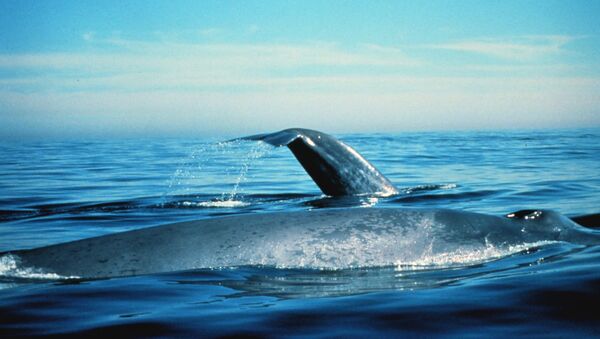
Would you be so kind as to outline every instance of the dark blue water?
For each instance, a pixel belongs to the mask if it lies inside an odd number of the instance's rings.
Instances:
[[[340,135],[341,139],[352,145],[402,190],[399,195],[388,197],[325,198],[287,149],[251,142],[219,144],[212,141],[185,139],[105,140],[4,143],[0,148],[0,251],[30,248],[173,222],[218,217],[222,215],[333,208],[439,207],[501,215],[522,209],[552,209],[569,216],[600,212],[600,130],[583,130],[366,134]],[[428,263],[408,265],[331,270],[304,268],[248,267],[212,269],[100,280],[53,279],[21,270],[5,260],[0,262],[0,335],[109,335],[115,332],[148,336],[206,335],[215,336],[239,335],[358,336],[416,335],[475,336],[600,336],[600,246],[556,242],[528,245],[506,252],[492,251],[448,258],[430,258]]]

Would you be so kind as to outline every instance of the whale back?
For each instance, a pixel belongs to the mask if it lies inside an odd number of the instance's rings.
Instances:
[[[599,244],[600,232],[581,227],[558,213],[544,210],[537,218],[501,217],[470,212],[441,209],[383,208],[354,208],[350,209],[331,209],[235,215],[157,226],[85,239],[28,250],[22,250],[0,253],[0,263],[4,262],[9,271],[0,271],[0,275],[53,274],[62,277],[100,278],[169,272],[196,269],[255,265],[294,268],[325,269],[345,269],[357,267],[379,267],[395,265],[442,265],[467,264],[504,256],[538,244],[560,241],[584,245]]]
[[[318,131],[307,129],[294,128],[280,131],[275,133],[256,135],[240,138],[244,140],[260,140],[275,146],[287,146],[324,194],[331,196],[336,196],[366,194],[373,194],[385,196],[394,194],[398,191],[388,179],[354,149],[341,141],[327,134]]]

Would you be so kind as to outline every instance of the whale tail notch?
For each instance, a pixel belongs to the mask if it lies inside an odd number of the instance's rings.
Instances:
[[[240,138],[237,140],[259,140],[278,147],[287,146],[324,194],[331,196],[370,194],[385,196],[392,195],[398,192],[391,182],[370,163],[355,150],[341,141],[325,133],[309,129],[293,128],[273,133],[254,135]]]

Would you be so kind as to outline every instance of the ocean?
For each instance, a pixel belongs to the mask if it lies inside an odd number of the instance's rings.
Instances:
[[[32,248],[163,224],[236,215],[325,209],[392,208],[439,208],[502,215],[525,209],[551,209],[568,216],[600,213],[600,129],[562,129],[465,132],[426,132],[335,135],[361,153],[396,185],[401,193],[387,197],[364,196],[337,198],[325,197],[286,147],[276,148],[260,142],[239,141],[225,143],[214,140],[184,138],[106,139],[5,142],[0,147],[0,252]],[[417,262],[386,264],[395,260],[382,253],[368,265],[331,268],[281,265],[205,268],[195,270],[106,279],[69,279],[27,270],[5,256],[0,257],[0,337],[45,335],[66,336],[129,336],[276,337],[284,336],[341,337],[429,336],[466,337],[510,336],[547,337],[600,336],[600,246],[566,242],[545,242],[518,246],[509,251],[497,251],[493,244],[485,251],[427,256]],[[346,254],[360,258],[362,250],[359,246]]]

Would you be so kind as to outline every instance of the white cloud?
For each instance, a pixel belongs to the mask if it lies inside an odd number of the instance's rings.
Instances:
[[[95,32],[86,32],[82,34],[82,39],[87,42],[92,42],[94,40],[95,36]]]
[[[124,133],[152,131],[237,133],[298,126],[317,128],[333,131],[386,130],[452,128],[511,127],[537,124],[541,127],[578,123],[582,125],[599,125],[600,79],[592,76],[577,76],[569,72],[571,65],[506,64],[462,65],[446,74],[441,71],[450,68],[442,63],[438,65],[411,57],[401,48],[371,44],[363,44],[350,47],[331,43],[277,44],[206,44],[135,41],[116,39],[93,42],[109,46],[101,53],[43,53],[0,56],[0,70],[11,70],[0,77],[0,127],[0,133],[27,128],[37,131],[51,130],[47,126],[56,126],[57,132],[70,126],[75,130],[118,130]],[[569,38],[544,36],[523,38],[536,41],[547,48],[555,44],[560,51]],[[509,53],[533,56],[537,53],[518,49]],[[497,47],[485,46],[480,49],[494,54]],[[493,76],[486,76],[490,72],[498,72]]]
[[[276,44],[189,44],[167,43],[151,43],[121,40],[110,40],[111,44],[123,49],[119,52],[90,54],[82,53],[51,53],[8,55],[0,55],[0,67],[39,67],[70,68],[88,66],[95,68],[108,67],[118,68],[169,68],[179,64],[190,66],[209,68],[216,66],[232,68],[283,68],[330,65],[341,66],[405,66],[418,65],[419,61],[409,58],[399,49],[379,47],[375,45],[364,45],[351,50],[345,50],[334,44],[317,43],[296,45]]]
[[[0,55],[0,68],[25,70],[36,74],[19,77],[0,78],[0,82],[6,85],[30,84],[39,80],[39,85],[47,88],[78,89],[96,86],[117,90],[142,90],[150,88],[167,88],[190,89],[231,86],[291,86],[341,74],[347,74],[355,68],[382,69],[394,72],[419,65],[419,61],[409,58],[399,49],[370,45],[361,45],[351,49],[344,49],[334,44],[314,43],[296,45],[276,44],[201,44],[155,43],[121,40],[110,40],[110,45],[119,51],[100,53],[51,53],[8,55]]]
[[[516,38],[506,39],[491,38],[468,40],[450,43],[434,45],[428,46],[433,48],[475,53],[504,59],[529,61],[541,58],[547,56],[556,55],[562,53],[564,45],[578,38],[578,37],[562,35],[531,35]]]
[[[217,28],[213,27],[209,27],[211,28],[206,28],[199,30],[199,34],[202,36],[207,37],[215,37],[222,33],[222,29]]]

